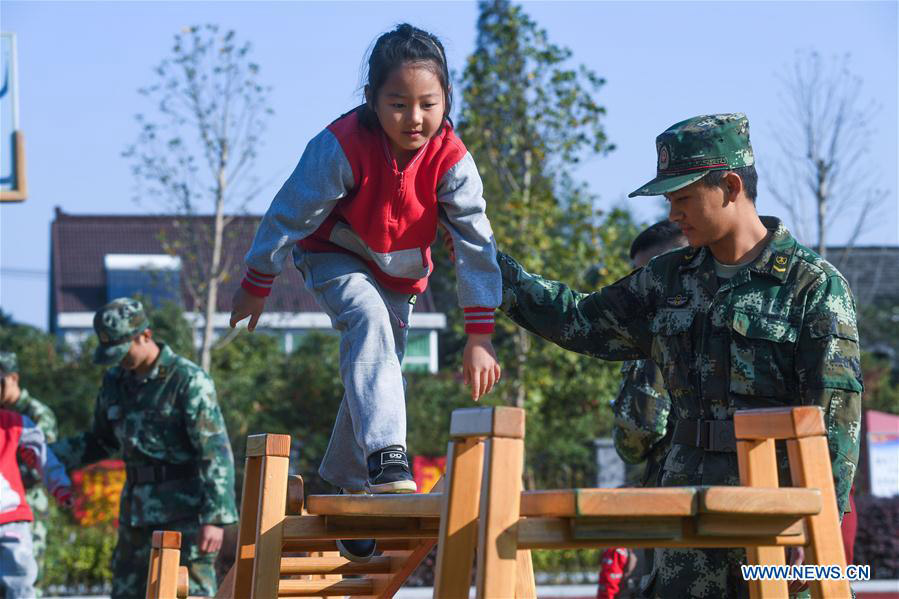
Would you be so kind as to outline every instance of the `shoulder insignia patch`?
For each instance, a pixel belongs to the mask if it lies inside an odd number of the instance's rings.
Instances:
[[[666,302],[669,307],[682,307],[688,303],[690,298],[689,295],[683,294],[678,294],[676,295],[667,297]]]

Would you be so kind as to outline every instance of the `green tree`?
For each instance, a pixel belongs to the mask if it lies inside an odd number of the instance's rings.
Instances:
[[[504,0],[480,3],[476,48],[468,60],[462,78],[463,102],[457,130],[478,164],[498,246],[536,273],[567,282],[577,289],[590,290],[591,285],[604,284],[627,272],[626,253],[621,253],[620,242],[634,230],[623,226],[623,214],[617,212],[604,223],[593,210],[594,196],[573,176],[572,169],[586,153],[604,153],[612,149],[603,128],[605,111],[596,98],[605,81],[584,66],[571,65],[572,52],[551,42],[546,31],[540,28],[521,7]],[[546,486],[592,485],[592,439],[609,429],[607,401],[614,394],[618,380],[617,366],[566,352],[541,341],[501,319],[495,341],[506,379],[498,389],[502,402],[528,409],[528,484]]]

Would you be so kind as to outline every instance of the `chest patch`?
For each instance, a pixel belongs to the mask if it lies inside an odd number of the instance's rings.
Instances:
[[[667,306],[675,308],[679,308],[684,306],[688,304],[690,300],[690,296],[687,294],[675,294],[677,295],[670,296],[666,298],[666,302]]]

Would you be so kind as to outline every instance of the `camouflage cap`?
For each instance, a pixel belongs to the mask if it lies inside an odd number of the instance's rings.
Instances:
[[[101,307],[95,314],[93,325],[100,342],[94,356],[94,363],[102,365],[114,365],[119,363],[126,355],[130,347],[132,339],[150,326],[141,302],[130,298],[118,298]]]
[[[16,353],[7,351],[0,351],[0,377],[19,372],[17,357]]]
[[[748,119],[741,113],[699,116],[679,122],[670,127],[656,138],[658,158],[656,177],[629,195],[628,197],[660,195],[680,189],[700,179],[709,171],[734,169],[754,164],[753,152],[750,144]]]

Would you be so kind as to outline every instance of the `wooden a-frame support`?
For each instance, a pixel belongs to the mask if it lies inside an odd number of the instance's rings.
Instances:
[[[785,564],[784,547],[806,546],[806,564],[846,566],[822,413],[816,406],[736,412],[735,419],[741,487],[688,487],[645,489],[569,489],[523,492],[521,486],[524,452],[524,411],[503,407],[456,410],[452,419],[446,476],[432,494],[310,496],[303,506],[302,480],[287,478],[288,435],[255,435],[248,439],[237,561],[217,596],[243,599],[341,596],[391,598],[439,539],[434,598],[467,599],[473,563],[477,562],[476,589],[478,599],[535,599],[536,592],[530,552],[531,548],[642,547],[746,548],[748,563]],[[178,558],[174,537],[160,536],[158,552],[155,535],[147,599],[170,599]],[[362,565],[337,556],[334,541],[340,538],[376,538],[383,554]],[[787,441],[793,488],[778,488],[774,440]],[[812,597],[849,597],[848,581],[811,581]],[[788,597],[786,581],[750,581],[751,597]]]

